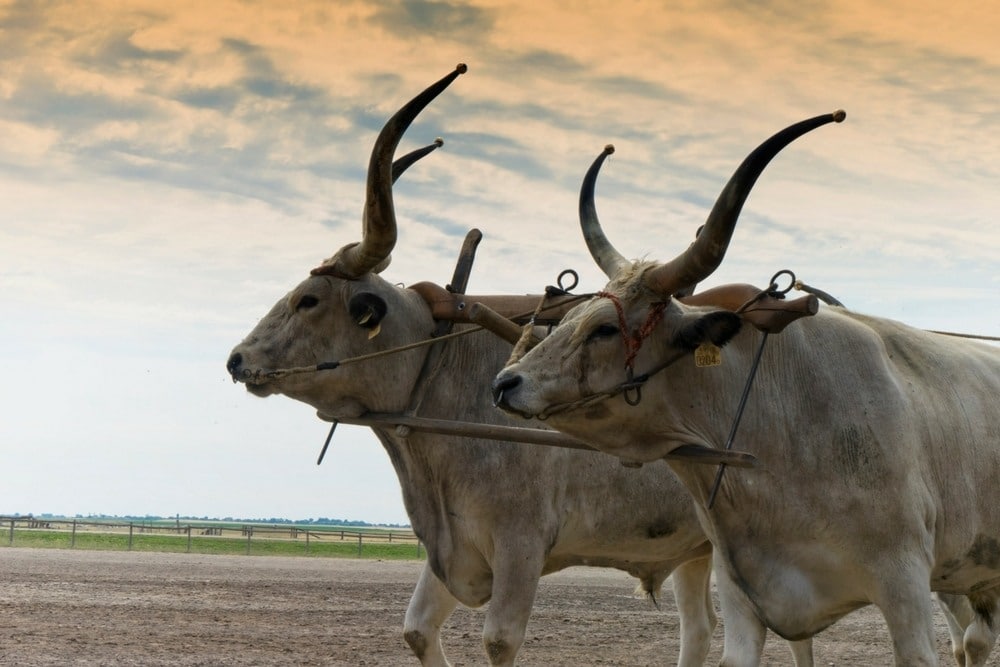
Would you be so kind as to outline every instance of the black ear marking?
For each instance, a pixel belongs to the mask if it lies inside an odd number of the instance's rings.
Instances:
[[[351,318],[361,327],[367,329],[377,329],[387,312],[387,304],[382,298],[372,292],[361,292],[351,297],[348,306]]]
[[[739,331],[742,325],[742,319],[735,313],[728,311],[714,311],[687,322],[677,331],[674,340],[675,345],[690,349],[696,348],[703,343],[709,342],[719,347],[725,346]]]

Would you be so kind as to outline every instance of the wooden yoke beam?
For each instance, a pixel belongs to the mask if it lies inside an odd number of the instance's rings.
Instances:
[[[473,322],[469,311],[473,304],[478,303],[502,316],[519,324],[528,323],[543,295],[467,295],[453,293],[433,282],[420,282],[408,287],[416,292],[428,303],[434,319],[465,323]],[[558,323],[568,310],[580,302],[580,296],[576,295],[547,297],[546,307],[536,319],[536,324],[543,325]]]
[[[761,331],[769,333],[779,333],[790,323],[802,317],[815,315],[819,308],[819,299],[814,295],[810,294],[795,299],[787,300],[764,295],[746,307],[740,314],[742,318]],[[761,290],[750,284],[728,284],[709,289],[701,293],[681,298],[680,301],[688,305],[717,307],[735,312],[756,298]]]

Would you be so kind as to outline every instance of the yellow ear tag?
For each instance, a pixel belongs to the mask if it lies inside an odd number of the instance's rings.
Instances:
[[[694,353],[696,367],[702,367],[719,366],[722,362],[721,349],[708,341],[698,346]]]
[[[368,340],[370,340],[377,336],[380,332],[380,324],[378,324],[368,332]]]

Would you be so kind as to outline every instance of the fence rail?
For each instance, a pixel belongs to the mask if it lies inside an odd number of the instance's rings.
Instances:
[[[423,552],[421,542],[410,530],[359,529],[346,527],[304,527],[300,525],[263,524],[216,522],[122,521],[95,521],[76,519],[54,519],[25,516],[0,516],[0,545],[51,546],[68,548],[181,551],[203,553],[252,553],[288,555],[377,556],[422,558]]]

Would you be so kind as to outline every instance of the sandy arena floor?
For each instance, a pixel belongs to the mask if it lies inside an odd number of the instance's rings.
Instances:
[[[417,665],[401,635],[403,614],[422,564],[417,562],[80,551],[76,550],[0,548],[0,665]],[[669,586],[665,588],[660,610],[632,595],[635,581],[623,573],[605,569],[575,568],[543,578],[518,664],[551,667],[562,665],[675,665],[678,623]],[[885,625],[876,609],[868,607],[850,615],[815,639],[816,665],[891,665],[891,650]],[[458,608],[444,630],[446,649],[455,666],[487,664],[480,640],[483,611]],[[765,665],[790,665],[792,660],[784,643],[772,634],[765,648]],[[941,665],[953,665],[944,617],[936,614]],[[708,664],[717,664],[723,643],[719,626]],[[999,649],[989,664],[1000,666]]]

